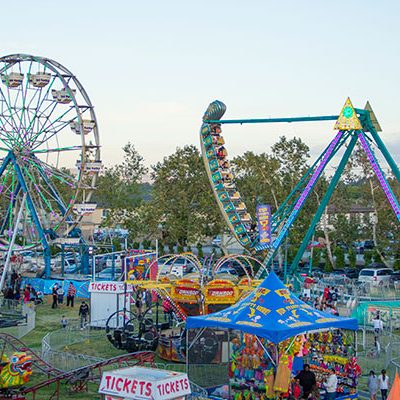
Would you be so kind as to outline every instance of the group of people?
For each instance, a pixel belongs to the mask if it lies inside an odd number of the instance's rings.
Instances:
[[[297,400],[315,400],[319,399],[319,389],[315,375],[311,370],[309,364],[305,364],[302,371],[294,378],[293,393],[293,397]],[[381,394],[381,400],[387,400],[389,387],[389,378],[386,373],[386,369],[382,369],[381,373],[378,377],[373,370],[371,370],[368,379],[368,388],[371,400],[377,400],[377,394],[379,390]],[[335,399],[338,385],[338,380],[335,369],[334,367],[329,370],[329,376],[322,382],[322,387],[326,392],[326,400],[331,400]]]
[[[339,293],[338,289],[333,286],[325,286],[322,296],[315,298],[313,305],[316,309],[320,310],[333,315],[339,315],[337,308],[337,304],[339,297]]]
[[[377,394],[380,389],[381,395],[381,399],[386,400],[388,396],[389,384],[389,378],[386,373],[386,369],[382,369],[381,374],[377,377],[374,371],[371,369],[368,379],[368,388],[370,395],[370,400],[377,400]]]
[[[315,400],[319,399],[319,392],[320,392],[314,372],[311,371],[309,364],[305,364],[302,371],[294,378],[294,384],[293,395],[296,400]],[[321,383],[323,388],[326,392],[326,400],[332,400],[336,398],[338,382],[338,380],[335,369],[332,367],[329,371],[329,376]]]
[[[58,307],[58,304],[63,304],[65,292],[63,286],[56,283],[53,287],[52,290],[52,308],[54,309]],[[76,289],[73,283],[71,281],[70,283],[67,292],[67,307],[69,306],[74,307],[74,301],[76,294]]]
[[[3,290],[3,295],[4,303],[8,305],[9,308],[18,303],[22,300],[26,304],[30,302],[37,304],[43,303],[43,293],[40,291],[36,291],[34,287],[29,284],[27,284],[21,289],[20,283],[15,285],[7,285]]]
[[[82,330],[86,327],[88,322],[89,322],[89,316],[90,312],[89,305],[84,301],[82,301],[82,302],[79,309],[78,315],[80,318],[80,329]],[[61,325],[64,329],[66,329],[69,323],[69,322],[65,315],[63,315],[60,321]]]
[[[3,295],[4,302],[9,306],[13,305],[13,301],[20,301],[22,296],[21,292],[21,288],[22,278],[20,274],[15,271],[12,271],[12,272],[2,291]]]

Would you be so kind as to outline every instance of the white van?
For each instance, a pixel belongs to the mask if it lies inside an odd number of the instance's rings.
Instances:
[[[388,284],[390,280],[391,275],[393,272],[393,270],[386,268],[366,268],[361,270],[359,274],[358,281],[364,283],[369,283],[374,286],[382,285],[384,284]]]

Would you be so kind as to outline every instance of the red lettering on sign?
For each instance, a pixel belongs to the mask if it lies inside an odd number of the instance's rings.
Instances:
[[[140,387],[140,395],[143,395],[143,388],[145,384],[145,383],[144,381],[140,381],[139,383]]]
[[[121,391],[121,388],[124,380],[122,378],[118,378],[116,381],[115,386],[116,390]]]
[[[151,396],[152,390],[152,386],[150,382],[147,382],[145,388],[146,389],[144,394],[145,396],[151,398],[149,397],[153,397]]]
[[[138,383],[137,380],[133,380],[131,388],[131,393],[134,393],[132,394],[136,393],[137,383]]]
[[[129,392],[129,385],[131,384],[131,380],[129,379],[125,379],[123,387],[123,391],[128,392]]]

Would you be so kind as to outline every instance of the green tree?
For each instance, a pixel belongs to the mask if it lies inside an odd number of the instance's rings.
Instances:
[[[241,156],[235,157],[232,161],[233,171],[235,175],[238,188],[244,199],[247,207],[250,212],[255,213],[256,204],[271,204],[275,210],[283,200],[285,194],[280,181],[278,173],[280,165],[279,161],[275,158],[265,153],[257,155],[252,152],[246,152]]]
[[[343,249],[339,246],[336,246],[334,250],[334,255],[336,258],[335,263],[335,267],[338,268],[344,268],[345,266],[345,258]]]
[[[373,255],[372,251],[368,250],[365,250],[364,253],[364,263],[366,267],[370,264],[371,264],[373,256]]]
[[[123,156],[122,163],[116,165],[105,169],[99,177],[96,190],[93,199],[100,206],[108,209],[107,216],[104,225],[110,227],[114,227],[118,225],[125,227],[129,227],[129,223],[136,208],[141,204],[142,200],[140,194],[140,186],[142,179],[147,171],[144,165],[142,156],[136,150],[133,144],[129,143],[123,147]]]
[[[198,258],[203,258],[204,256],[203,247],[201,243],[197,243],[197,247],[196,245],[197,248]]]
[[[167,157],[152,167],[151,176],[153,180],[152,199],[140,207],[132,218],[132,224],[139,234],[144,234],[150,237],[156,235],[161,223],[163,240],[171,245],[177,244],[180,251],[186,246],[202,241],[207,237],[214,236],[222,231],[223,223],[217,204],[215,203],[203,162],[198,150],[195,146],[186,146],[182,148],[178,148],[175,153]]]
[[[295,137],[289,140],[283,135],[271,148],[273,157],[279,162],[279,174],[283,184],[286,186],[289,192],[294,188],[307,169],[307,161],[310,157],[309,152],[309,147],[299,138]]]
[[[356,268],[356,253],[354,249],[355,248],[350,247],[348,253],[349,266],[352,268]]]

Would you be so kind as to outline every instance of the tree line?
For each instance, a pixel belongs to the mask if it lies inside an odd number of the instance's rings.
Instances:
[[[145,241],[147,245],[157,238],[161,244],[183,251],[189,246],[200,246],[227,229],[212,192],[199,150],[194,145],[177,148],[175,152],[149,168],[145,167],[144,159],[130,142],[123,147],[123,159],[121,163],[105,169],[99,177],[94,199],[100,207],[105,207],[108,211],[104,226],[128,228],[130,241],[138,243]],[[314,264],[324,261],[327,269],[344,266],[344,253],[348,254],[350,265],[355,266],[355,242],[371,238],[374,244],[374,250],[365,254],[367,261],[388,262],[389,258],[395,261],[395,267],[400,265],[400,244],[399,225],[362,149],[357,148],[351,158],[314,235],[315,241],[319,238],[324,247],[314,248]],[[256,204],[270,204],[274,212],[293,189],[310,166],[310,148],[299,138],[288,139],[283,135],[271,148],[271,152],[257,154],[249,151],[231,160],[237,186],[251,214],[255,215]],[[330,177],[324,174],[316,185],[288,236],[288,262],[293,258],[330,181]],[[360,214],[350,212],[356,206],[371,210],[371,218],[363,220]],[[400,194],[399,184],[391,174],[388,179],[398,199]],[[150,178],[149,182],[144,183],[145,177]],[[330,208],[334,213],[327,213]]]

